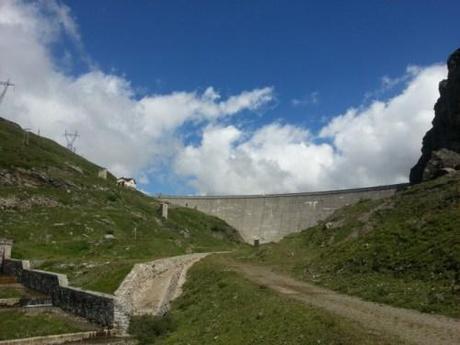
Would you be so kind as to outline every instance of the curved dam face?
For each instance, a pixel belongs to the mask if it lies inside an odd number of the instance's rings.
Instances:
[[[193,208],[205,213],[221,218],[236,229],[247,243],[253,243],[257,240],[261,243],[274,242],[278,241],[288,234],[299,232],[316,224],[330,215],[336,210],[347,205],[353,204],[362,199],[378,199],[390,196],[408,184],[392,185],[354,189],[319,192],[263,195],[219,196],[160,196],[159,199],[179,206]]]

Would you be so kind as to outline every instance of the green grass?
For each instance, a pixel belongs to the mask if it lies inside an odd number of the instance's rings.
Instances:
[[[109,174],[107,181],[97,177],[99,167],[48,139],[30,134],[29,145],[23,145],[24,132],[16,125],[0,120],[0,169],[22,179],[9,186],[0,178],[0,209],[3,201],[15,200],[15,206],[0,211],[0,237],[14,239],[13,257],[33,260],[34,267],[68,274],[71,284],[81,287],[109,293],[115,290],[134,263],[152,260],[157,258],[195,252],[230,250],[240,247],[238,233],[221,220],[192,209],[170,207],[168,220],[160,218],[158,201],[137,191],[116,187],[115,178]],[[45,181],[41,178],[37,178],[37,174],[45,177]],[[106,237],[113,234],[113,240]]]
[[[135,263],[119,262],[121,261],[109,264],[97,266],[93,269],[72,279],[72,281],[75,285],[82,286],[87,289],[97,291],[108,293],[113,293],[118,287],[124,278],[130,271]]]
[[[341,209],[324,222],[299,234],[294,234],[275,244],[266,245],[256,249],[245,248],[236,255],[242,260],[248,260],[276,267],[295,276],[344,293],[355,295],[370,300],[418,310],[425,312],[445,314],[449,316],[460,317],[460,176],[445,177],[406,189],[391,198],[377,201],[363,201],[355,205]]]
[[[75,192],[75,199],[67,202],[68,192],[43,187],[32,190],[21,188],[9,189],[10,195],[15,195],[19,192],[26,199],[38,194],[50,197],[59,202],[61,206],[52,208],[36,207],[26,210],[8,210],[0,214],[0,236],[14,239],[13,256],[18,258],[31,259],[39,263],[39,268],[52,270],[69,274],[72,283],[106,292],[110,292],[114,290],[123,277],[122,273],[135,263],[161,257],[177,255],[193,252],[228,250],[240,246],[234,231],[221,220],[189,209],[171,208],[169,220],[162,220],[157,214],[158,205],[156,201],[133,191],[123,190],[117,191],[119,198],[116,202],[104,201],[106,192],[84,191]],[[101,274],[101,269],[116,269],[115,274]],[[113,235],[115,239],[105,239],[107,234]]]
[[[157,338],[172,332],[176,329],[176,325],[173,319],[168,314],[163,316],[144,315],[138,316],[133,316],[130,320],[128,332],[137,339],[139,345],[145,345],[152,344],[156,342]]]
[[[0,286],[0,299],[16,298],[20,298],[22,295],[22,294],[21,290],[15,288],[9,287]]]
[[[305,306],[299,302],[280,296],[264,287],[253,284],[236,273],[227,269],[225,259],[218,256],[212,256],[195,265],[189,272],[183,295],[174,302],[169,316],[174,322],[173,330],[156,340],[154,344],[195,345],[207,344],[236,345],[250,344],[254,345],[281,344],[298,345],[313,344],[398,344],[394,339],[388,340],[383,337],[365,331],[355,324],[321,310]]]
[[[13,339],[69,333],[91,330],[87,327],[76,323],[69,319],[50,312],[44,312],[29,314],[21,311],[11,310],[0,310],[0,340],[4,340]]]

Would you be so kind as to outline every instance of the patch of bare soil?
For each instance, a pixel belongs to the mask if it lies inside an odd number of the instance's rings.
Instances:
[[[377,332],[398,338],[410,344],[427,345],[460,345],[460,320],[451,319],[443,316],[426,314],[415,311],[378,304],[362,300],[358,298],[340,294],[305,282],[301,282],[283,274],[273,272],[269,268],[242,263],[234,263],[232,268],[246,276],[249,280],[272,289],[283,295],[289,296],[306,304],[321,308],[346,319],[351,320],[360,324],[371,332]]]

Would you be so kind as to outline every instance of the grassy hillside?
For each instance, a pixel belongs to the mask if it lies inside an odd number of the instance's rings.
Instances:
[[[78,319],[62,313],[52,311],[40,310],[33,312],[15,309],[11,310],[6,309],[0,310],[0,341],[14,339],[31,337],[52,335],[69,333],[82,332],[95,330],[95,327]]]
[[[27,145],[25,141],[25,132],[14,123],[0,119],[0,236],[15,240],[13,257],[31,259],[35,267],[68,273],[72,284],[104,292],[113,292],[134,263],[160,257],[176,255],[192,252],[234,249],[239,246],[237,232],[223,221],[187,208],[171,208],[167,220],[160,218],[158,201],[137,191],[116,187],[115,178],[109,174],[107,181],[98,177],[99,167],[52,141],[30,133]]]
[[[362,329],[359,325],[318,309],[306,306],[301,303],[278,295],[269,289],[254,284],[227,268],[226,260],[220,256],[212,256],[195,265],[191,270],[182,296],[173,303],[170,319],[174,322],[169,333],[155,340],[154,336],[146,338],[142,344],[154,344],[195,345],[202,344],[231,345],[250,344],[254,345],[277,344],[327,344],[331,345],[364,344],[399,344],[398,340],[388,338],[381,334]],[[141,338],[145,333],[145,329],[141,334]]]
[[[237,254],[239,258],[266,264],[291,273],[297,277],[349,294],[355,295],[371,300],[419,310],[425,312],[440,313],[460,318],[460,175],[443,177],[426,183],[410,187],[390,198],[374,201],[368,200],[339,210],[324,222],[301,233],[291,235],[279,243],[262,246],[258,249],[246,249]]]

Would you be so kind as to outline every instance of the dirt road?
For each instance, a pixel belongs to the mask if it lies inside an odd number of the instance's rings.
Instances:
[[[242,263],[234,263],[231,268],[241,273],[250,280],[260,285],[266,286],[282,294],[301,301],[306,304],[321,308],[344,318],[360,323],[364,328],[397,337],[410,344],[431,345],[460,345],[460,321],[437,315],[424,314],[416,311],[392,307],[365,301],[358,298],[340,294],[305,282],[301,282],[283,274],[273,272],[269,268]]]

